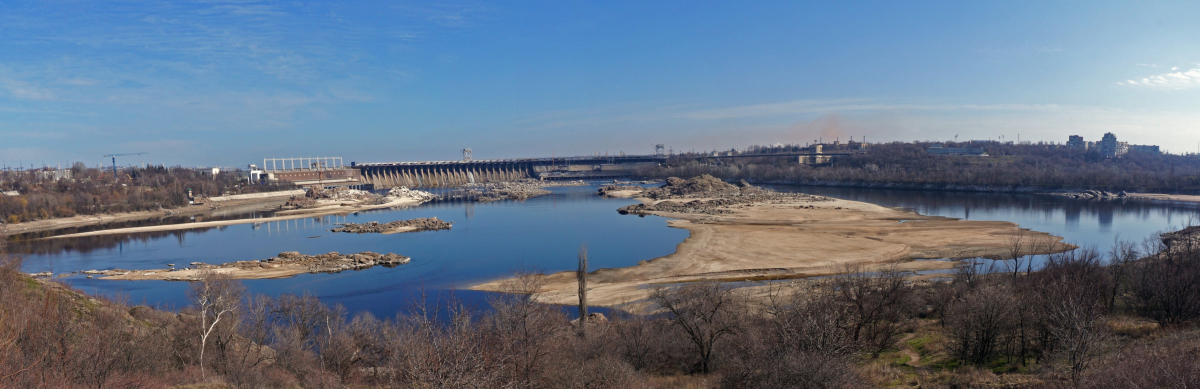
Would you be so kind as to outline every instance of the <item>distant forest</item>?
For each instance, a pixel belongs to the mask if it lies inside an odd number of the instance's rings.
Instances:
[[[644,179],[674,176],[688,177],[707,173],[728,180],[742,179],[758,183],[813,184],[848,186],[878,186],[995,191],[1105,190],[1194,194],[1200,193],[1200,156],[1131,152],[1116,158],[1106,158],[1097,152],[1070,148],[1056,144],[1013,145],[1009,144],[985,145],[988,157],[931,155],[925,151],[932,143],[897,143],[870,144],[865,150],[837,160],[828,166],[799,165],[794,157],[772,157],[725,159],[703,159],[703,154],[693,153],[672,156],[665,166],[641,169],[637,175]],[[749,153],[763,154],[799,151],[799,146],[770,147],[756,146],[748,149]],[[944,147],[969,147],[950,143]]]
[[[0,191],[18,191],[20,196],[0,195],[0,221],[11,224],[59,217],[175,208],[188,205],[187,190],[191,189],[195,196],[215,196],[227,193],[249,193],[280,189],[277,185],[247,185],[235,173],[222,172],[214,176],[199,170],[176,167],[153,166],[142,168],[127,168],[118,172],[115,180],[111,170],[85,167],[82,163],[76,163],[71,169],[71,179],[55,180],[39,176],[38,171],[16,171],[0,172]]]

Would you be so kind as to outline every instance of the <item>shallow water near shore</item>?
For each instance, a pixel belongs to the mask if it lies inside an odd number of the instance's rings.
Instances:
[[[392,268],[376,268],[332,274],[306,274],[284,279],[244,281],[252,292],[270,294],[310,292],[327,302],[344,304],[351,312],[368,311],[379,317],[390,317],[420,298],[422,288],[436,301],[450,293],[472,305],[483,307],[490,293],[454,289],[482,281],[502,277],[525,268],[553,272],[574,269],[579,244],[587,242],[592,268],[633,266],[638,262],[670,254],[688,235],[688,231],[667,227],[665,218],[621,216],[615,210],[636,200],[596,197],[597,186],[548,188],[553,194],[528,200],[487,203],[444,202],[430,203],[405,209],[368,211],[344,216],[330,216],[192,230],[17,242],[12,248],[26,257],[25,271],[62,273],[90,269],[157,269],[173,263],[180,267],[192,262],[218,263],[269,258],[284,250],[313,254],[331,252],[352,253],[364,251],[391,252],[412,257],[412,263]],[[1183,224],[1200,215],[1198,204],[1148,201],[1090,201],[1048,196],[791,186],[775,186],[778,190],[802,192],[909,209],[925,214],[976,220],[1000,220],[1018,223],[1023,227],[1063,236],[1066,242],[1106,250],[1116,237],[1139,240]],[[186,283],[163,281],[107,281],[74,276],[60,279],[85,292],[125,298],[130,302],[169,308],[184,307]],[[456,223],[451,230],[388,235],[331,233],[335,223],[401,220],[431,216]]]
[[[1177,230],[1191,223],[1200,223],[1200,203],[1159,201],[1140,199],[1118,200],[1085,200],[1043,195],[910,190],[808,186],[778,185],[769,187],[779,191],[800,192],[911,210],[924,215],[983,221],[1010,221],[1030,230],[1046,232],[1063,237],[1064,242],[1106,253],[1117,239],[1129,240],[1139,243],[1162,232]],[[1045,256],[1036,256],[1034,260],[1034,269],[1045,260]],[[987,260],[980,266],[990,266]]]

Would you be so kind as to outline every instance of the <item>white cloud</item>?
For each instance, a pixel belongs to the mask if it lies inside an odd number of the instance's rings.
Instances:
[[[1130,79],[1118,84],[1139,87],[1145,87],[1161,89],[1185,89],[1200,88],[1200,67],[1182,71],[1178,71],[1178,67],[1172,67],[1170,72],[1137,79]]]

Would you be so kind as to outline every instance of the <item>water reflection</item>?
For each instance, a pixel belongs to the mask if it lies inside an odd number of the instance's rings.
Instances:
[[[775,186],[778,190],[795,191],[872,203],[884,206],[910,209],[925,215],[943,216],[972,220],[994,220],[1014,222],[1023,227],[1064,237],[1067,242],[1083,246],[1094,246],[1105,251],[1116,238],[1140,240],[1154,236],[1159,232],[1177,229],[1194,220],[1200,221],[1200,204],[1194,203],[1126,199],[1107,201],[1072,199],[1068,197],[1037,195],[851,188],[837,188],[814,186]]]
[[[313,293],[327,302],[345,304],[350,311],[367,310],[378,316],[389,317],[405,307],[417,292],[423,289],[435,293],[510,274],[517,269],[540,269],[550,272],[574,269],[579,245],[587,241],[594,268],[624,267],[671,253],[688,235],[686,230],[666,227],[666,219],[620,216],[615,210],[636,201],[629,199],[607,199],[596,196],[594,187],[551,188],[553,195],[526,200],[488,203],[437,202],[404,209],[369,210],[344,215],[227,226],[221,228],[40,241],[17,249],[26,255],[25,270],[61,273],[89,269],[164,269],[168,263],[217,263],[268,258],[286,250],[310,253],[375,251],[399,253],[414,258],[410,264],[391,268],[378,267],[335,274],[307,274],[284,279],[246,281],[248,288],[257,294]],[[130,301],[167,306],[184,306],[185,283],[161,281],[111,281],[74,276],[60,279],[85,292],[127,296]],[[402,220],[423,217],[435,217],[455,223],[451,230],[392,235],[332,233],[328,231],[334,223]],[[460,291],[460,296],[474,296],[481,302],[486,294]]]

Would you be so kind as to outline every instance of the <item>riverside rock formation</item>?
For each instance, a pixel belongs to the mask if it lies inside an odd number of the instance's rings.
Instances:
[[[479,202],[489,202],[505,200],[523,200],[534,197],[550,194],[546,187],[568,186],[582,186],[588,183],[581,181],[561,181],[557,182],[534,180],[526,180],[506,182],[499,182],[480,184],[464,184],[461,189],[446,196],[450,198]]]
[[[664,212],[717,215],[733,213],[732,207],[762,202],[804,200],[809,201],[832,201],[828,198],[797,193],[784,193],[752,186],[742,180],[738,185],[729,184],[708,174],[686,180],[674,177],[668,178],[667,183],[660,187],[644,191],[643,196],[658,201],[627,206],[618,209],[619,214],[631,214],[643,216],[653,212]]]
[[[380,223],[376,221],[361,224],[355,223],[349,223],[341,224],[341,227],[331,229],[332,232],[361,233],[387,233],[408,232],[431,231],[451,229],[453,223],[440,220],[435,217],[395,221],[386,223]]]
[[[635,185],[609,185],[598,189],[598,194],[604,196],[608,196],[617,192],[625,192],[629,191],[634,192],[641,192],[645,190],[643,187]]]

